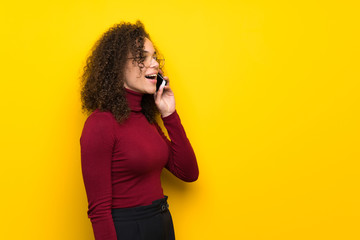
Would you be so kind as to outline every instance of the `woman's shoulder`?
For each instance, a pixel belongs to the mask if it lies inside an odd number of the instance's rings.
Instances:
[[[114,123],[115,119],[111,113],[110,112],[102,111],[96,109],[89,115],[84,124],[82,132],[80,139],[81,143],[85,143],[94,139],[102,138],[103,140],[106,139],[110,141],[114,140]]]
[[[96,109],[88,116],[85,122],[85,125],[100,125],[109,124],[113,124],[114,120],[115,122],[116,120],[112,113],[108,111],[102,111],[98,109]]]

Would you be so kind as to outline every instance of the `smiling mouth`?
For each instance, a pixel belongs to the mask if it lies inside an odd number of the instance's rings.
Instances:
[[[157,75],[156,74],[152,74],[150,75],[149,75],[144,76],[148,79],[152,79],[152,80],[156,79]]]

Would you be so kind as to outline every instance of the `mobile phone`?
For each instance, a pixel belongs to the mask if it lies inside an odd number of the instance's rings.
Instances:
[[[164,86],[167,85],[167,82],[159,72],[157,75],[156,91],[158,91],[161,85],[163,84]]]

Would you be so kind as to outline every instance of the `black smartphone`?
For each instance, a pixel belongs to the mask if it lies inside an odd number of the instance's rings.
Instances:
[[[158,72],[157,77],[156,90],[157,92],[162,84],[167,85],[167,81],[165,80],[164,80],[163,76],[159,73]],[[166,83],[163,83],[164,82]]]

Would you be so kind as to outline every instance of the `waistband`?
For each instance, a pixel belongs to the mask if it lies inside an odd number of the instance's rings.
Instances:
[[[164,195],[164,198],[158,199],[153,201],[151,205],[142,206],[126,208],[115,208],[111,209],[113,220],[120,221],[138,220],[141,219],[151,217],[163,212],[168,211],[169,205],[167,202],[168,196]]]

